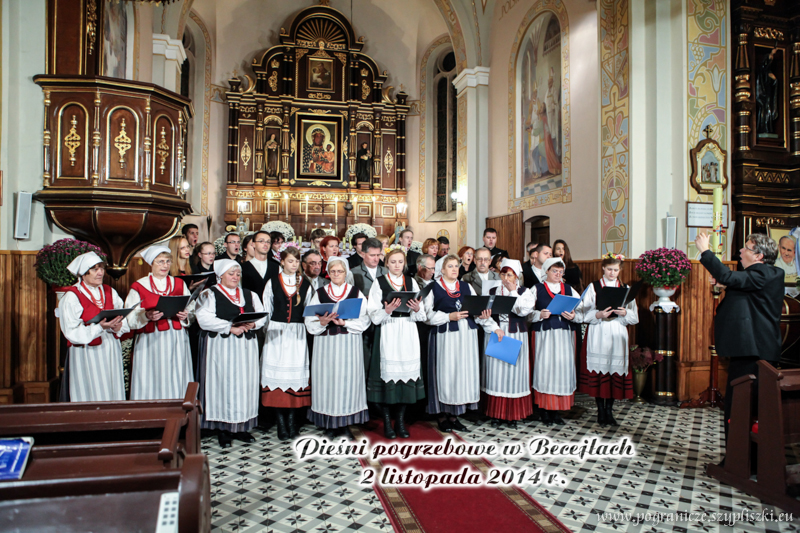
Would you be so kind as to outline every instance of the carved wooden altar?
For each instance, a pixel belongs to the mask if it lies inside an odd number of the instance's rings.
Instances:
[[[240,215],[250,219],[252,229],[274,219],[291,224],[296,234],[308,237],[308,231],[325,223],[334,226],[341,237],[349,224],[360,222],[375,226],[379,233],[392,234],[397,223],[407,226],[405,187],[405,123],[408,112],[407,94],[399,92],[393,100],[386,85],[387,75],[372,58],[362,53],[363,38],[356,38],[349,20],[336,9],[322,5],[305,9],[297,15],[288,31],[280,29],[280,43],[252,59],[253,76],[245,75],[247,88],[238,77],[232,78],[226,95],[229,108],[228,178],[225,222],[232,225]],[[363,160],[359,179],[357,175],[357,162]]]

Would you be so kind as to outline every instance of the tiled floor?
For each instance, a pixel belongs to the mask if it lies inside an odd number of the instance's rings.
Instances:
[[[579,396],[574,412],[582,412],[579,418],[567,420],[567,425],[548,428],[536,422],[523,422],[516,430],[492,428],[487,420],[465,421],[472,431],[463,435],[468,441],[525,442],[536,436],[546,436],[554,440],[579,442],[592,434],[611,442],[627,436],[636,445],[637,457],[630,459],[603,459],[581,462],[570,459],[534,461],[527,457],[509,459],[491,458],[496,467],[539,468],[562,475],[569,481],[563,487],[525,487],[532,496],[573,531],[712,532],[800,532],[800,516],[793,522],[739,522],[733,527],[700,521],[634,525],[629,522],[604,520],[597,515],[605,511],[622,512],[732,511],[772,509],[753,498],[704,475],[705,464],[722,460],[722,412],[715,409],[684,410],[618,401],[615,407],[618,429],[601,428],[594,423],[596,412],[592,398]],[[255,431],[257,443],[246,445],[235,441],[233,448],[221,451],[215,437],[202,440],[212,466],[212,520],[215,531],[257,532],[332,531],[389,531],[393,530],[380,503],[371,488],[358,485],[362,470],[356,458],[297,461],[289,443],[279,443],[274,429],[266,433]],[[317,430],[305,425],[302,434],[320,434]]]

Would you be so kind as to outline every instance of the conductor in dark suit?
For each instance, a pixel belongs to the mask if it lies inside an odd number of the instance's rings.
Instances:
[[[731,415],[732,397],[731,382],[744,375],[753,374],[758,378],[757,360],[764,360],[774,364],[779,360],[782,342],[779,326],[784,293],[784,272],[773,265],[777,257],[777,246],[774,240],[763,234],[750,234],[740,252],[742,271],[731,272],[709,249],[709,235],[700,232],[694,242],[701,253],[700,261],[719,285],[725,289],[725,296],[717,309],[714,334],[716,350],[719,356],[729,358],[727,387],[724,401],[726,438],[728,431],[728,421]],[[754,398],[758,397],[756,380]]]

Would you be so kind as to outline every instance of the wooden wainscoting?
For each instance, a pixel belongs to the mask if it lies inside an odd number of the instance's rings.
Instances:
[[[48,321],[56,319],[48,314],[47,305],[48,289],[45,283],[37,278],[35,270],[36,251],[0,251],[0,322],[2,330],[0,337],[0,404],[15,403],[38,403],[49,402],[57,384],[58,372],[58,355],[53,346],[53,339],[48,336]]]
[[[710,369],[710,346],[712,342],[714,299],[711,290],[708,273],[698,261],[691,261],[692,269],[689,277],[680,287],[672,299],[682,308],[678,320],[678,399],[682,401],[694,398],[708,386]],[[639,314],[639,324],[630,329],[630,345],[653,346],[655,322],[649,307],[657,299],[651,286],[646,286],[637,299]],[[588,261],[576,261],[582,272],[584,285],[601,278],[601,259]],[[623,262],[620,278],[623,282],[630,284],[639,279],[634,269],[638,261],[634,259]],[[727,361],[723,359],[720,363],[719,388],[724,391],[727,375]],[[732,270],[736,269],[736,262],[724,262]]]

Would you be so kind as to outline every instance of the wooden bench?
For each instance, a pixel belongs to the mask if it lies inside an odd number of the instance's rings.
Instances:
[[[788,465],[785,445],[800,442],[800,369],[779,371],[767,362],[759,360],[758,403],[757,432],[752,430],[754,418],[752,408],[753,386],[756,378],[752,374],[738,378],[731,383],[733,397],[726,455],[724,466],[709,464],[706,470],[708,475],[771,504],[793,513],[800,514],[800,501],[796,496],[800,483],[800,464]],[[757,459],[755,480],[751,478],[753,450],[755,445]]]
[[[159,471],[122,475],[111,473],[74,478],[9,482],[0,484],[0,530],[29,533],[50,531],[62,533],[93,531],[155,531],[162,493],[178,492],[178,532],[183,533],[206,532],[210,530],[210,487],[209,468],[205,454],[187,455],[180,469],[163,469]]]

